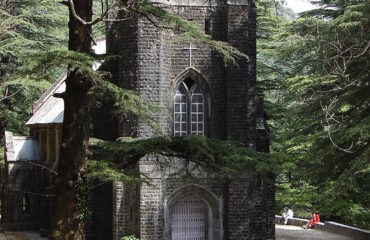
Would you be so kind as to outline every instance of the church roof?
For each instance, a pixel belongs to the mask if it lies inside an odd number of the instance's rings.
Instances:
[[[51,87],[47,92],[45,92],[37,102],[35,102],[33,109],[33,116],[27,121],[26,125],[52,124],[63,124],[64,107],[64,103],[63,99],[54,97],[53,94],[56,93],[61,93],[65,91],[66,86],[65,81],[67,74],[63,74]]]
[[[68,74],[64,73],[57,80],[33,105],[33,116],[25,124],[29,126],[35,125],[58,124],[63,124],[64,110],[64,102],[62,98],[57,98],[53,96],[56,93],[63,93],[66,88],[65,80]],[[93,46],[93,49],[96,54],[101,55],[106,54],[106,43],[105,39],[97,40],[97,45]],[[93,63],[93,69],[95,70],[100,67],[102,61],[98,61]]]

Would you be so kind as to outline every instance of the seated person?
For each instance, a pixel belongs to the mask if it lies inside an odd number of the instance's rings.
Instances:
[[[283,224],[285,221],[288,209],[290,208],[286,207],[285,210],[285,212],[283,212],[281,217],[280,220],[280,224]]]
[[[311,212],[310,222],[309,222],[308,226],[305,227],[306,229],[309,225],[309,227],[312,229],[314,222],[315,224],[315,219],[316,217],[314,212]]]
[[[288,208],[287,209],[285,219],[285,220],[284,224],[287,225],[288,224],[288,220],[289,218],[293,218],[294,214],[293,210],[292,210]]]
[[[316,212],[311,212],[310,222],[303,226],[303,228],[307,229],[309,227],[312,229],[315,223],[321,222],[320,221],[320,217],[318,213]]]

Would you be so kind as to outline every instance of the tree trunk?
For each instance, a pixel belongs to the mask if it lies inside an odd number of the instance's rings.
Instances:
[[[84,234],[83,217],[84,209],[81,209],[79,196],[81,178],[84,185],[83,169],[85,158],[85,152],[87,149],[89,130],[90,110],[88,92],[92,85],[90,79],[82,74],[73,66],[69,66],[66,82],[66,89],[64,97],[64,116],[62,138],[58,168],[58,175],[55,182],[55,196],[51,221],[51,229],[50,239],[54,240],[61,239],[84,239]],[[91,39],[90,37],[91,27],[82,25],[73,15],[71,11],[71,6],[68,6],[70,11],[69,24],[69,50],[86,53],[90,53],[91,49]],[[91,21],[92,15],[92,0],[74,0],[75,10],[78,16],[86,21]]]

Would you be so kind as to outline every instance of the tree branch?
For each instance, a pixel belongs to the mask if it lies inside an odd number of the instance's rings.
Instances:
[[[92,21],[88,22],[82,19],[76,12],[73,0],[69,0],[67,1],[62,1],[61,3],[69,7],[73,17],[81,23],[82,25],[87,26],[91,26],[96,24],[104,20],[109,11],[109,7],[107,6],[105,11],[103,11],[104,6],[103,8],[102,6],[102,12],[100,16],[96,19]],[[101,4],[104,5],[104,4],[103,0],[101,0]],[[107,0],[106,3],[107,4],[108,4]]]
[[[14,96],[21,91],[24,87],[22,85],[22,87],[18,89],[13,93],[9,95],[8,96],[9,91],[7,86],[6,90],[5,95],[2,95],[4,96],[0,98],[0,101],[2,101],[6,99],[10,98]]]
[[[334,147],[344,152],[348,153],[352,153],[354,152],[350,150],[353,148],[353,141],[351,144],[347,149],[343,148],[337,145],[333,139],[332,134],[332,126],[330,122],[331,121],[333,121],[337,123],[337,124],[341,124],[340,123],[337,119],[334,118],[334,113],[330,113],[329,109],[331,108],[334,103],[338,101],[338,100],[339,99],[335,98],[330,102],[329,106],[323,104],[321,100],[320,99],[320,104],[322,109],[324,113],[326,125],[322,124],[323,126],[327,128],[328,134],[329,139]]]

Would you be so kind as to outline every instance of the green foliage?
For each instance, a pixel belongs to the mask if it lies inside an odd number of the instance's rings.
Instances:
[[[105,142],[92,139],[94,155],[87,162],[86,169],[90,178],[99,178],[104,181],[121,180],[138,184],[145,180],[138,176],[136,169],[126,170],[143,156],[149,154],[161,154],[175,158],[185,158],[190,162],[180,171],[190,174],[193,168],[201,168],[207,171],[216,171],[222,178],[242,173],[262,174],[277,170],[277,186],[276,197],[278,214],[286,204],[293,208],[299,217],[308,217],[311,210],[318,210],[323,218],[369,229],[370,165],[369,141],[370,137],[368,65],[369,59],[369,2],[365,0],[348,1],[336,0],[315,1],[324,8],[304,13],[295,21],[292,12],[281,7],[278,0],[255,0],[258,10],[258,40],[257,73],[259,88],[266,91],[266,108],[268,112],[272,134],[272,155],[268,156],[234,144],[201,137],[172,138],[164,136],[148,140],[122,139],[118,142]],[[23,122],[30,116],[32,103],[67,66],[73,66],[90,79],[94,86],[91,90],[92,104],[97,106],[107,100],[112,103],[114,114],[120,118],[131,113],[160,133],[153,116],[160,110],[147,104],[134,92],[117,87],[106,73],[91,71],[91,65],[94,60],[90,55],[67,51],[67,33],[68,9],[54,0],[11,1],[0,1],[0,139],[5,129],[21,134],[28,132]],[[176,41],[191,41],[212,46],[224,57],[225,63],[235,63],[246,55],[236,50],[226,43],[212,40],[198,25],[180,18],[147,1],[130,1],[123,8],[146,17],[159,27],[173,29],[183,33]],[[100,37],[104,29],[104,22],[92,29],[94,37]],[[96,0],[94,13],[98,14],[99,6]],[[0,145],[0,160],[3,156],[3,149]]]
[[[88,205],[90,198],[90,192],[87,184],[87,180],[85,175],[82,172],[78,171],[77,173],[76,171],[77,177],[77,181],[74,182],[74,188],[76,189],[75,200],[76,204],[75,207],[77,211],[78,209],[78,214],[76,218],[85,223],[91,216],[91,212],[88,207]]]
[[[122,181],[126,183],[133,184],[139,184],[143,182],[143,178],[142,180],[135,171],[129,171],[126,169],[120,169],[116,167],[114,163],[106,159],[98,160],[90,160],[86,161],[86,171],[88,174],[89,179],[98,179],[104,182],[115,181]],[[104,154],[108,159],[110,154]]]
[[[195,169],[201,169],[207,172],[216,173],[221,177],[227,178],[242,173],[256,174],[264,176],[274,171],[277,167],[275,159],[268,154],[255,151],[244,146],[237,145],[231,142],[207,138],[203,136],[197,136],[175,137],[164,136],[147,139],[120,138],[118,142],[111,142],[94,139],[89,143],[94,153],[92,157],[93,161],[88,161],[88,175],[91,177],[98,177],[107,180],[130,180],[139,181],[139,176],[130,175],[136,171],[129,173],[121,171],[138,162],[143,157],[150,154],[161,155],[172,158],[182,158],[185,162],[184,167],[177,172],[189,174]]]
[[[99,79],[95,87],[91,89],[90,93],[91,93],[94,105],[99,106],[103,102],[112,102],[113,112],[111,113],[118,117],[127,116],[128,114],[132,114],[136,116],[141,121],[149,125],[156,133],[160,134],[162,130],[157,123],[155,119],[155,112],[159,112],[159,108],[151,104],[146,103],[135,91],[133,91],[121,88],[114,84],[101,78],[97,77],[96,79]]]
[[[134,236],[125,236],[120,240],[139,240],[139,238],[137,238]]]
[[[369,147],[369,86],[368,82],[369,42],[369,15],[370,5],[368,1],[317,1],[326,8],[303,13],[300,18],[290,23],[286,22],[274,29],[277,34],[272,35],[272,43],[268,45],[259,44],[264,48],[263,53],[272,50],[267,60],[262,58],[262,62],[274,66],[273,73],[261,72],[264,79],[276,79],[278,92],[274,88],[268,96],[273,102],[278,104],[278,114],[271,109],[273,138],[272,151],[280,154],[282,160],[282,171],[277,180],[277,207],[283,207],[286,203],[296,208],[299,214],[305,215],[312,210],[318,210],[324,218],[364,228],[370,228],[368,219],[370,215],[368,200],[370,196]]]
[[[11,0],[1,2],[0,9],[0,16],[2,20],[0,24],[0,39],[2,43],[0,47],[0,56],[5,57],[13,57],[17,59],[19,56],[23,56],[27,53],[32,53],[48,49],[52,46],[57,46],[55,44],[66,43],[67,29],[64,25],[67,21],[68,13],[64,7],[54,0],[47,0],[15,1]]]
[[[5,154],[4,151],[4,146],[3,148],[0,144],[0,168],[4,166],[5,162],[4,155]]]
[[[2,146],[4,129],[20,134],[26,134],[27,130],[24,123],[30,116],[32,103],[45,91],[50,84],[61,72],[59,65],[54,65],[45,69],[40,73],[35,73],[30,75],[26,68],[38,62],[35,56],[54,48],[62,49],[66,49],[67,43],[67,24],[68,11],[60,4],[55,0],[42,0],[20,1],[11,0],[7,1],[0,1],[0,106],[0,146]]]
[[[319,201],[319,195],[317,191],[317,187],[311,186],[306,183],[302,183],[302,185],[298,187],[298,186],[293,187],[288,183],[277,184],[276,193],[276,204],[277,214],[282,214],[283,210],[286,207],[293,209],[295,217],[309,219],[310,217],[311,211],[318,211],[321,215],[325,216],[321,210],[317,208]]]

